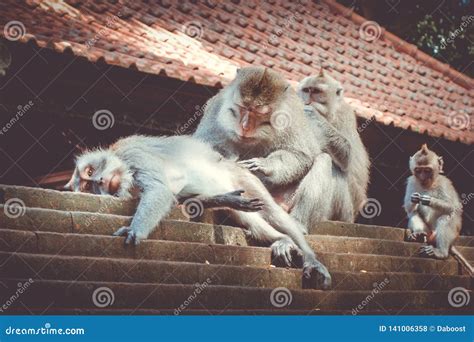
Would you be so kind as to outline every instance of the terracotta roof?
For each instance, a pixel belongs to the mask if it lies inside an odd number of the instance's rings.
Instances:
[[[6,27],[0,34],[25,42],[32,39],[41,47],[48,47],[60,52],[71,50],[76,56],[83,56],[94,62],[102,58],[107,63],[127,68],[132,66],[143,72],[157,74],[205,85],[221,86],[232,80],[236,67],[252,64],[265,65],[279,70],[295,83],[308,75],[316,73],[321,65],[331,70],[331,74],[344,83],[347,95],[356,108],[358,115],[367,118],[375,116],[377,121],[397,127],[465,143],[474,143],[474,133],[471,128],[474,114],[473,97],[474,80],[425,54],[415,47],[331,0],[326,0],[316,3],[309,1],[289,2],[285,0],[270,0],[265,3],[246,1],[217,2],[213,0],[184,3],[162,0],[157,2],[112,0],[105,2],[79,0],[55,1],[28,0],[24,3],[13,0],[5,0],[0,3],[0,25]]]

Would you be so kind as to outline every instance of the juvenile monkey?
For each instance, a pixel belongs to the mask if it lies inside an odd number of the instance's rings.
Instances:
[[[321,68],[320,75],[307,77],[300,82],[297,88],[297,93],[306,105],[314,108],[305,112],[313,119],[325,134],[318,138],[323,146],[323,150],[328,152],[337,166],[347,174],[355,218],[367,199],[367,190],[369,182],[369,176],[370,162],[368,154],[357,130],[357,123],[355,114],[353,109],[344,99],[343,89],[341,84],[326,73]]]
[[[404,207],[408,217],[408,227],[411,232],[407,240],[416,241],[427,236],[429,244],[420,248],[420,254],[443,260],[448,257],[451,248],[461,229],[462,218],[462,205],[457,192],[449,179],[443,175],[443,159],[431,150],[430,151],[425,143],[409,160],[409,165],[412,175],[408,178],[406,192],[404,200]]]
[[[259,67],[246,67],[238,71],[235,79],[208,102],[204,115],[194,135],[198,139],[208,143],[227,158],[236,159],[244,166],[257,175],[267,187],[277,202],[302,224],[305,234],[308,227],[324,220],[332,219],[338,211],[349,211],[343,206],[344,201],[335,199],[343,192],[348,192],[347,186],[338,188],[338,175],[333,174],[331,157],[323,152],[315,136],[314,125],[305,115],[303,104],[289,84],[281,75],[270,69]]]
[[[178,199],[193,196],[211,200],[224,194],[231,195],[223,202],[232,206],[232,197],[240,197],[240,193],[232,193],[233,189],[243,189],[247,195],[259,198],[264,205],[254,204],[263,210],[257,212],[229,211],[233,218],[249,231],[254,239],[270,244],[274,254],[290,264],[293,249],[301,253],[303,258],[303,275],[308,278],[314,274],[325,289],[330,287],[331,278],[325,266],[319,262],[303,235],[301,225],[275,203],[263,184],[251,172],[232,161],[226,160],[208,145],[188,136],[160,137],[132,136],[118,141],[107,149],[99,149],[85,153],[77,158],[75,171],[67,186],[74,191],[88,191],[95,188],[94,193],[112,194],[121,197],[130,197],[134,191],[138,192],[140,200],[135,214],[129,227],[123,227],[116,231],[114,235],[127,236],[125,242],[138,244],[142,239],[146,239],[153,230],[170,211]]]

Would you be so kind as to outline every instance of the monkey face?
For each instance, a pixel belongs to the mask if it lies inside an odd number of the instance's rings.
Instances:
[[[443,158],[439,156],[428,148],[426,144],[424,144],[419,151],[417,151],[414,155],[410,157],[409,165],[413,175],[418,179],[423,186],[431,186],[432,182],[435,180],[439,173],[443,173]]]
[[[243,98],[239,92],[235,92],[232,103],[230,107],[230,112],[232,116],[233,126],[232,130],[233,130],[239,140],[243,140],[250,141],[257,138],[261,138],[272,130],[270,119],[273,111],[272,105],[264,103],[258,98],[251,98],[247,97]]]
[[[106,194],[118,196],[122,191],[122,176],[125,170],[123,162],[109,151],[99,150],[87,152],[76,159],[76,168],[70,181],[66,184],[65,188],[77,192],[81,192],[104,195]]]

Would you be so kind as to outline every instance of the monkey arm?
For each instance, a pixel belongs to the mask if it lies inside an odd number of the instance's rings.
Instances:
[[[139,203],[135,214],[131,222],[130,227],[122,227],[113,234],[119,236],[126,235],[127,237],[125,241],[126,245],[133,241],[137,245],[142,239],[146,239],[153,230],[170,211],[175,204],[175,197],[169,188],[162,183],[157,181],[153,184],[147,184],[147,188],[141,194]]]
[[[443,200],[436,198],[431,197],[429,200],[429,206],[436,210],[440,213],[445,215],[449,215],[453,214],[457,210],[456,206],[453,205],[444,200]]]
[[[263,208],[263,203],[260,199],[256,198],[246,198],[241,196],[244,192],[244,190],[238,190],[220,195],[210,196],[212,197],[197,195],[199,196],[192,196],[179,199],[179,203],[186,205],[186,201],[192,198],[198,200],[202,204],[203,208],[211,208],[215,209],[220,208],[229,208],[237,210],[250,212],[259,211]]]
[[[329,154],[334,162],[343,172],[347,171],[351,152],[351,146],[349,142],[326,118],[322,116],[314,106],[305,106],[305,113],[310,119],[314,121],[324,136],[324,143],[323,150]]]
[[[301,151],[289,150],[278,150],[273,152],[264,158],[255,158],[238,162],[251,171],[263,174],[262,181],[270,186],[274,185],[278,186],[290,184],[301,180],[309,171],[314,161],[312,156]]]

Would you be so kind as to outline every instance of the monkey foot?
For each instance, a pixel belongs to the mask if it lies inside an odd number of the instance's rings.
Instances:
[[[407,241],[412,242],[422,242],[422,243],[426,242],[427,238],[427,234],[423,232],[413,232],[407,236]]]
[[[292,256],[292,250],[299,250],[298,248],[290,238],[283,238],[281,239],[276,241],[271,245],[272,253],[274,257],[283,260],[286,265],[286,266],[290,267],[291,266]]]
[[[314,275],[316,278],[316,282],[322,289],[326,290],[330,288],[332,283],[332,279],[330,274],[327,269],[322,263],[317,260],[310,262],[305,262],[303,265],[303,276],[308,279],[312,278]]]
[[[114,231],[113,236],[126,236],[125,243],[127,245],[131,243],[135,244],[133,245],[137,245],[139,244],[141,240],[137,237],[135,231],[134,231],[129,227],[125,226],[120,228],[115,232]]]
[[[234,209],[237,210],[249,212],[254,212],[259,211],[263,209],[264,203],[258,198],[247,198],[240,196],[246,191],[242,190],[238,190],[236,191],[230,192],[223,195],[225,198],[225,203],[229,203],[229,206]]]
[[[431,245],[421,246],[418,252],[419,255],[422,256],[429,257],[437,259],[445,259],[448,257],[448,253],[447,253],[444,255],[439,249],[434,247]]]

